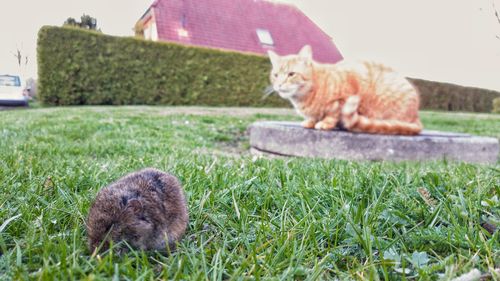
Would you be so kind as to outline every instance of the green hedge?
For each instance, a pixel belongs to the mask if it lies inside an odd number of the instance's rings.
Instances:
[[[492,113],[500,113],[500,97],[493,99],[493,106]]]
[[[40,30],[38,39],[39,97],[43,103],[51,105],[112,105],[135,104],[200,105],[225,106],[291,106],[288,102],[274,95],[262,100],[263,90],[269,84],[268,75],[271,67],[267,58],[259,56],[195,47],[188,47],[171,43],[159,43],[133,38],[115,37],[71,27],[44,27]],[[499,92],[438,82],[409,78],[412,83],[421,91],[421,109],[460,111],[491,112],[493,107],[493,99],[500,96]]]
[[[109,105],[142,104],[193,105],[236,106],[289,106],[289,103],[275,95],[262,99],[264,90],[269,83],[268,76],[271,66],[266,57],[194,47],[188,47],[170,43],[157,43],[134,38],[115,37],[69,27],[43,27],[39,32],[38,38],[39,96],[43,103],[51,105]]]
[[[408,79],[417,87],[420,92],[421,98],[421,108],[429,110],[459,111],[480,112],[493,112],[493,99],[500,97],[500,92],[484,89],[472,87],[466,87],[453,84],[425,80],[412,78]]]

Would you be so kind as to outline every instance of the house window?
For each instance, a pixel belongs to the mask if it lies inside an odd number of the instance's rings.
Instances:
[[[261,44],[266,45],[270,45],[270,46],[274,45],[274,42],[272,37],[269,31],[265,29],[257,29],[256,32],[258,37]]]
[[[151,38],[151,25],[148,25],[144,27],[144,37],[146,40],[150,40]]]
[[[144,30],[144,37],[149,40],[156,41],[158,40],[158,34],[156,24],[157,23],[153,22],[152,23],[147,25],[147,26]]]
[[[151,25],[151,40],[156,41],[158,41],[158,36],[157,27],[155,22],[154,21]]]

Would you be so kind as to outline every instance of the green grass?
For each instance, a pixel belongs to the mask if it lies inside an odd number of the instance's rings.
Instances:
[[[121,280],[184,279],[245,280],[385,279],[430,280],[454,277],[473,268],[486,272],[500,265],[500,234],[490,235],[479,226],[485,219],[497,224],[500,220],[500,164],[486,166],[443,162],[421,163],[392,163],[333,161],[306,159],[256,159],[246,153],[249,141],[244,131],[251,122],[264,119],[299,120],[293,115],[252,114],[238,117],[207,115],[168,114],[169,107],[82,107],[78,108],[48,108],[0,112],[0,263],[0,280],[19,279],[54,280]],[[183,183],[189,204],[190,220],[188,231],[175,253],[167,257],[156,253],[135,252],[119,257],[111,251],[99,256],[87,251],[84,224],[88,208],[98,190],[127,173],[144,167],[154,167],[174,173]],[[500,116],[423,112],[422,119],[427,128],[458,131],[500,138]],[[425,187],[431,197],[428,204],[416,190]]]

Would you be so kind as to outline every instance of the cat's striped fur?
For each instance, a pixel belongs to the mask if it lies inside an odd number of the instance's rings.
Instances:
[[[422,126],[418,116],[419,103],[419,96],[417,91],[408,80],[398,74],[390,68],[379,64],[366,62],[354,64],[343,62],[335,64],[321,64],[313,61],[311,47],[305,46],[297,55],[279,56],[272,51],[268,51],[273,67],[270,77],[274,89],[282,97],[290,100],[298,112],[306,119],[302,124],[305,128],[314,128],[324,130],[330,130],[337,126],[339,122],[348,130],[356,132],[387,134],[414,135],[422,131]]]

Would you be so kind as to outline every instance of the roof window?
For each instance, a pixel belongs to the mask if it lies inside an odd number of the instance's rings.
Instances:
[[[257,29],[256,32],[258,37],[261,44],[266,45],[273,46],[274,44],[273,38],[272,37],[269,31],[265,29]]]

